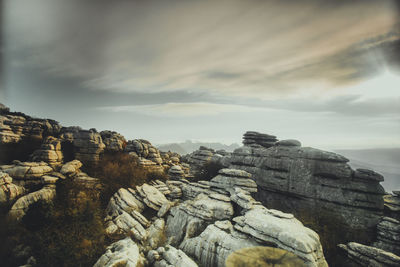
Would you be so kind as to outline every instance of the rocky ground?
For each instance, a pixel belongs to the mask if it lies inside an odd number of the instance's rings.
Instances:
[[[53,120],[35,119],[21,113],[11,112],[0,104],[0,203],[9,221],[16,225],[22,221],[34,203],[43,202],[53,202],[63,181],[74,181],[80,188],[77,193],[69,196],[77,201],[100,195],[105,185],[102,180],[91,176],[82,170],[95,170],[104,155],[127,155],[142,168],[153,173],[165,174],[167,179],[151,179],[138,184],[116,189],[102,212],[104,235],[109,244],[95,262],[93,266],[238,266],[235,262],[249,266],[259,260],[271,263],[285,256],[285,262],[281,266],[372,266],[400,266],[400,195],[397,190],[387,195],[380,184],[384,180],[381,175],[370,170],[362,169],[353,170],[345,157],[329,152],[301,146],[298,140],[278,140],[275,136],[253,132],[244,133],[243,146],[230,153],[222,150],[218,151],[204,147],[185,156],[170,152],[161,152],[148,141],[143,139],[127,140],[119,133],[108,131],[84,130],[78,127],[63,127]],[[193,177],[210,162],[220,166],[218,172],[204,180],[194,181]],[[24,261],[26,266],[41,266],[33,253],[26,250]],[[86,190],[94,191],[94,195],[85,194]]]

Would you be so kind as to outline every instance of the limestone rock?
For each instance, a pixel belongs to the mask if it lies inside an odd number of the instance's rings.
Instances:
[[[351,242],[346,245],[342,244],[338,246],[346,252],[348,258],[357,263],[361,266],[382,267],[391,267],[400,266],[400,257],[392,253],[373,247],[368,246],[353,242]]]
[[[124,150],[127,143],[127,142],[124,137],[120,134],[116,132],[112,131],[101,131],[100,133],[102,140],[105,145],[105,151],[116,152],[120,152]]]
[[[148,229],[148,238],[147,242],[148,246],[152,249],[154,249],[165,244],[165,220],[161,218],[158,218],[152,223]]]
[[[167,203],[168,201],[164,195],[156,188],[147,184],[143,184],[142,186],[137,186],[136,188],[138,192],[143,199],[144,203],[149,207],[153,209],[158,211],[164,203]]]
[[[173,167],[172,165],[168,171],[168,175],[170,180],[179,180],[185,177],[185,175],[184,171],[183,171],[181,166],[177,165],[174,165]]]
[[[68,162],[64,164],[61,168],[60,173],[67,176],[73,176],[80,172],[80,168],[84,165],[78,160],[74,160],[69,162]]]
[[[310,266],[327,266],[324,257],[318,234],[310,229],[303,226],[301,222],[296,219],[293,215],[270,209],[268,209],[262,206],[256,206],[256,207],[246,212],[243,216],[236,217],[232,220],[237,224],[233,225],[236,230],[246,234],[267,244],[272,244],[277,247],[289,251],[293,253],[302,259]]]
[[[85,130],[78,127],[66,127],[68,128],[63,128],[62,133],[60,138],[65,142],[71,143],[74,149],[74,155],[76,159],[82,162],[86,165],[92,166],[96,164],[99,160],[100,154],[105,150],[105,145],[102,140],[101,135],[95,129]]]
[[[183,241],[180,247],[185,253],[197,260],[205,267],[223,267],[228,256],[233,252],[241,248],[257,246],[260,244],[254,239],[248,238],[248,236],[241,233],[234,229],[230,221],[218,221],[213,224],[209,225],[200,235]]]
[[[132,216],[124,211],[121,211],[119,215],[106,220],[106,234],[114,238],[120,238],[129,235],[135,238],[137,241],[142,242],[146,241],[148,233],[147,232],[141,223]]]
[[[251,174],[245,171],[233,169],[221,169],[216,177],[212,178],[209,184],[211,188],[217,188],[229,192],[233,191],[237,187],[249,192],[257,192],[257,184],[250,178]]]
[[[283,146],[301,146],[301,142],[297,140],[292,139],[289,139],[285,140],[281,140],[275,143],[277,144],[274,145]]]
[[[9,203],[11,202],[25,193],[25,189],[23,187],[16,185],[12,183],[12,178],[6,173],[4,173],[0,171],[0,204],[4,204]]]
[[[263,147],[267,148],[273,146],[277,141],[276,136],[261,133],[253,131],[247,131],[243,136],[243,144],[247,146],[254,147]]]
[[[188,200],[177,206],[170,209],[170,212],[167,219],[167,226],[166,231],[167,237],[172,245],[177,245],[183,240],[197,235],[203,231],[208,224],[218,220],[222,220],[231,219],[234,213],[232,205],[228,196],[215,193],[211,193],[210,195],[200,194],[193,200]]]
[[[379,183],[383,177],[371,171],[363,170],[352,170],[347,163],[349,159],[337,154],[308,147],[273,145],[267,148],[260,145],[246,145],[235,150],[230,158],[230,168],[243,170],[251,173],[258,187],[255,198],[269,207],[274,207],[288,211],[299,217],[315,218],[315,224],[319,221],[328,221],[334,218],[343,226],[344,232],[341,236],[344,240],[354,240],[358,242],[372,242],[374,238],[375,228],[383,213],[383,199],[384,189]]]
[[[172,266],[177,267],[197,267],[198,265],[191,259],[181,250],[174,248],[173,246],[167,245],[161,254],[159,252],[160,258],[160,260],[155,262],[153,267],[168,267]]]
[[[384,212],[386,216],[394,218],[398,220],[400,220],[400,195],[395,193],[391,194],[388,194],[384,196]]]
[[[18,199],[14,204],[8,214],[10,218],[14,220],[21,220],[28,210],[30,205],[40,200],[47,201],[51,201],[54,199],[56,192],[55,188],[50,186],[46,186],[41,189],[37,191],[28,194]]]
[[[144,259],[140,255],[138,246],[128,237],[124,239],[116,242],[107,247],[106,251],[99,259],[95,264],[94,267],[114,267],[119,266],[134,267],[138,267],[143,266]]]
[[[160,151],[155,147],[148,141],[143,139],[134,139],[136,140],[131,140],[127,142],[127,147],[126,145],[125,151],[129,153],[134,152],[139,158],[143,159],[143,165],[146,161],[145,160],[151,161],[152,162],[156,165],[160,166],[163,162],[162,157],[161,159]]]
[[[34,152],[31,156],[31,160],[33,161],[40,162],[42,161],[47,163],[54,168],[54,167],[58,166],[62,163],[63,159],[63,155],[61,149],[61,144],[60,140],[54,137],[50,136],[44,140],[44,141],[40,149],[34,151]]]
[[[199,149],[193,152],[185,157],[185,161],[190,165],[192,173],[193,172],[194,173],[202,169],[204,165],[205,164],[211,161],[213,156],[214,156],[215,152],[214,150],[203,146],[202,145]]]
[[[4,172],[8,174],[13,178],[13,182],[17,185],[23,186],[30,185],[36,185],[41,183],[40,177],[53,172],[53,169],[44,162],[24,162],[14,161],[14,165],[4,165],[0,166],[0,169]]]
[[[377,226],[377,240],[373,246],[395,254],[400,256],[400,222],[393,218],[387,217],[383,217]]]

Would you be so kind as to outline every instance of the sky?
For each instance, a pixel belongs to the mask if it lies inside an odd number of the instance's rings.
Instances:
[[[189,140],[240,144],[243,132],[253,130],[275,135],[280,139],[299,139],[304,145],[327,149],[356,148],[400,147],[400,42],[399,1],[381,0],[333,1],[311,0],[288,1],[268,0],[229,1],[167,0],[163,1],[43,0],[2,0],[1,47],[1,78],[0,101],[16,111],[21,111],[33,116],[55,119],[65,126],[79,125],[84,128],[119,131],[128,139],[143,138],[157,144]]]

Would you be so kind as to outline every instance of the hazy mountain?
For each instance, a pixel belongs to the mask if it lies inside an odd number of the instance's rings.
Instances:
[[[383,175],[385,180],[382,184],[387,191],[397,190],[400,189],[400,148],[392,148],[388,149],[384,148],[379,148],[377,149],[371,149],[349,150],[336,150],[336,152],[346,157],[350,160],[350,165],[354,168],[366,168],[371,169]]]
[[[169,151],[176,152],[182,155],[190,153],[198,149],[199,149],[200,146],[204,146],[217,150],[223,149],[227,151],[232,152],[232,151],[240,146],[239,144],[235,143],[228,145],[216,142],[194,142],[190,140],[181,143],[177,143],[163,144],[157,145],[157,148],[162,151]]]

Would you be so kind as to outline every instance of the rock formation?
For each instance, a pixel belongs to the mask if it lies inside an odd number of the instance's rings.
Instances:
[[[47,136],[39,149],[34,151],[34,152],[31,156],[31,160],[36,162],[40,162],[42,161],[47,163],[52,167],[54,168],[62,164],[63,160],[63,155],[61,149],[61,141],[55,137],[49,136],[48,138]]]
[[[41,177],[54,171],[47,163],[43,162],[26,162],[14,161],[12,165],[4,165],[0,166],[0,169],[4,172],[10,175],[13,179],[13,183],[21,186],[28,187],[36,185],[41,184]]]
[[[393,191],[393,193],[392,194],[388,194],[384,196],[384,212],[386,216],[394,218],[398,220],[400,220],[400,191]]]
[[[120,152],[124,150],[127,144],[127,142],[124,137],[120,134],[116,132],[112,131],[101,131],[100,133],[102,140],[105,145],[105,151],[114,152]]]
[[[383,217],[377,226],[377,241],[373,245],[373,246],[389,252],[391,252],[397,255],[400,255],[400,222],[393,218],[387,217]]]
[[[4,173],[0,171],[0,204],[7,204],[11,203],[14,199],[16,199],[21,196],[25,193],[25,188],[12,183],[13,181],[11,177],[6,173]]]
[[[244,134],[243,139],[243,144],[248,146],[257,148],[260,147],[268,148],[274,145],[275,145],[276,141],[277,141],[276,136],[274,136],[253,131],[248,131]]]
[[[382,176],[372,171],[361,169],[353,171],[347,163],[348,159],[337,154],[307,147],[301,147],[299,142],[292,140],[278,141],[268,135],[262,135],[262,138],[257,139],[260,135],[253,132],[247,132],[244,137],[244,146],[235,150],[229,159],[231,168],[244,170],[252,174],[258,186],[258,192],[256,198],[269,207],[293,213],[302,220],[314,221],[314,225],[331,224],[338,228],[344,229],[342,235],[337,238],[344,240],[354,240],[358,242],[369,243],[373,241],[375,229],[383,213],[383,197],[384,191],[379,182],[383,180]],[[333,237],[337,234],[331,233]],[[326,242],[336,242],[330,240]]]
[[[357,266],[362,266],[383,267],[391,267],[400,266],[400,257],[396,255],[377,248],[372,247],[353,242],[351,242],[345,245],[339,245],[339,247],[345,251],[348,258],[357,264]]]
[[[112,244],[108,247],[106,251],[99,259],[95,264],[94,267],[107,267],[124,266],[131,267],[139,266],[143,266],[144,258],[140,255],[138,246],[128,237],[123,239]]]

